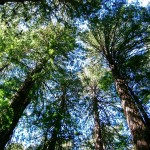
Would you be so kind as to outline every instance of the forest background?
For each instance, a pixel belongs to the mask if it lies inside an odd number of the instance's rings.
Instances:
[[[0,150],[57,150],[124,150],[150,150],[150,125],[149,102],[150,96],[149,92],[150,84],[149,60],[150,36],[150,5],[142,6],[139,1],[129,3],[125,0],[66,0],[0,0],[0,7],[0,92]]]

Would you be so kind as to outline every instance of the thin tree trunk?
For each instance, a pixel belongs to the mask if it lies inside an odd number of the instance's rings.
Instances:
[[[102,137],[101,128],[99,116],[98,107],[98,101],[97,97],[94,97],[93,100],[93,107],[94,119],[95,129],[94,127],[95,141],[95,150],[104,150],[103,146],[103,142]]]
[[[48,147],[47,150],[55,150],[56,144],[58,139],[57,135],[58,137],[59,130],[58,132],[59,128],[58,126],[56,127],[54,127],[54,128],[51,139],[48,143]],[[55,126],[56,126],[56,125],[55,124]]]
[[[150,134],[146,132],[147,130],[147,126],[146,126],[142,117],[138,109],[134,100],[131,96],[128,90],[128,87],[125,81],[121,75],[120,74],[115,65],[116,64],[111,64],[112,73],[115,81],[116,89],[120,97],[122,106],[124,111],[125,116],[127,120],[128,125],[132,134],[134,145],[135,143],[136,149],[137,150],[149,150],[150,148],[150,140],[148,139],[149,135],[147,134]]]
[[[48,150],[55,150],[57,142],[59,139],[58,140],[58,135],[60,131],[61,125],[61,118],[62,118],[61,114],[57,114],[56,120],[54,124],[54,129],[53,129],[51,138],[49,140],[47,146],[48,144],[47,149]]]
[[[1,125],[0,130],[0,150],[4,150],[5,146],[10,139],[17,124],[19,120],[23,113],[23,112],[29,103],[30,103],[31,99],[28,98],[29,93],[32,89],[34,85],[35,81],[32,76],[40,72],[43,68],[44,64],[43,63],[38,66],[28,75],[23,84],[19,89],[15,95],[13,97],[11,101],[11,103],[9,109],[12,109],[13,113],[14,114],[8,117],[11,118],[12,122],[9,126],[9,128],[2,128],[3,124]],[[46,62],[47,61],[43,62],[46,63]]]
[[[55,150],[57,142],[59,139],[58,140],[58,135],[60,131],[61,127],[61,122],[64,112],[65,114],[65,110],[66,96],[66,91],[67,90],[63,89],[64,90],[62,95],[61,98],[60,108],[58,114],[57,113],[57,118],[54,124],[54,128],[52,132],[52,135],[48,143],[48,149],[46,150]]]

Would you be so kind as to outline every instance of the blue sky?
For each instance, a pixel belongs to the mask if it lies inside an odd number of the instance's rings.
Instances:
[[[149,2],[150,4],[150,0],[128,0],[128,2],[134,2],[139,1],[141,5],[146,6]]]

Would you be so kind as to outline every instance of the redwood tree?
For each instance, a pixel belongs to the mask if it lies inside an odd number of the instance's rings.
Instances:
[[[49,24],[44,30],[39,28],[40,29],[33,29],[30,33],[30,31],[25,32],[19,37],[13,37],[10,31],[9,36],[9,40],[5,40],[5,38],[3,38],[5,44],[3,55],[12,53],[12,55],[7,58],[11,64],[16,67],[19,63],[19,70],[24,73],[14,77],[14,85],[12,85],[14,89],[9,91],[9,97],[5,93],[8,89],[3,89],[4,93],[0,99],[4,99],[1,101],[3,108],[2,110],[5,111],[4,119],[1,119],[0,124],[0,149],[4,149],[6,144],[10,139],[17,124],[25,109],[31,101],[31,94],[34,89],[40,87],[40,83],[46,79],[44,77],[48,75],[45,73],[55,70],[55,66],[54,64],[56,57],[62,56],[66,55],[69,51],[73,50],[75,46],[75,30],[70,28],[63,27],[62,25],[56,24],[58,25]],[[3,86],[7,83],[7,78],[2,78]],[[16,78],[20,79],[19,85],[15,87]],[[7,75],[7,69],[6,72],[3,72],[3,76],[9,76],[9,73]],[[3,104],[6,100],[7,98],[7,105],[3,107]],[[7,117],[10,122],[4,122]],[[10,73],[16,73],[13,69]],[[23,75],[21,79],[20,75]],[[59,41],[57,40],[59,37]]]
[[[88,46],[89,51],[94,54],[95,52],[103,55],[109,66],[112,73],[117,91],[120,97],[122,106],[127,122],[132,134],[133,140],[137,150],[148,150],[150,147],[149,137],[150,133],[150,127],[145,121],[138,108],[138,106],[131,94],[125,76],[123,75],[122,68],[126,62],[131,57],[140,53],[142,50],[144,55],[147,48],[146,43],[147,45],[149,33],[148,30],[149,20],[148,18],[149,14],[146,9],[139,6],[130,5],[128,6],[122,4],[115,5],[117,4],[112,4],[108,2],[106,5],[104,4],[102,9],[100,9],[98,13],[91,17],[89,25],[90,32],[83,36],[85,38],[82,38]]]

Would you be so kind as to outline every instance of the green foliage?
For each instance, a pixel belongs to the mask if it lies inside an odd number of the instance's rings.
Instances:
[[[6,149],[7,150],[24,150],[23,145],[22,144],[12,143],[8,145]]]
[[[46,24],[54,18],[57,18],[57,20],[62,22],[66,22],[66,20],[70,22],[75,21],[72,19],[76,18],[80,18],[81,16],[87,18],[95,12],[97,12],[98,11],[101,4],[101,0],[94,0],[96,1],[88,0],[74,0],[70,1],[66,0],[48,0],[46,1],[44,0],[39,3],[34,0],[30,0],[32,1],[26,1],[22,3],[18,2],[20,3],[14,2],[12,6],[12,3],[5,3],[5,5],[0,5],[1,12],[2,12],[1,16],[9,25],[14,24],[22,23],[28,26],[32,26],[34,24],[38,25],[39,24]]]
[[[98,101],[98,108],[99,116],[102,126],[103,141],[106,149],[114,149],[121,150],[130,147],[130,139],[126,133],[125,126],[119,125],[120,121],[125,122],[120,107],[120,103],[113,84],[114,80],[111,73],[112,65],[114,61],[119,72],[125,79],[144,106],[149,106],[149,101],[150,97],[149,92],[149,48],[149,13],[146,8],[133,5],[124,5],[124,3],[117,2],[117,4],[110,1],[103,3],[99,0],[74,0],[70,1],[66,0],[50,0],[38,2],[10,3],[0,6],[1,13],[0,14],[0,73],[1,77],[0,82],[0,132],[9,129],[12,124],[14,112],[10,107],[13,99],[29,77],[34,81],[34,85],[27,95],[26,95],[30,102],[21,118],[17,128],[20,132],[15,132],[13,140],[19,136],[22,141],[24,140],[31,144],[34,140],[35,147],[30,146],[28,149],[44,149],[51,141],[55,131],[57,134],[56,149],[66,149],[66,144],[71,143],[73,148],[94,149],[93,125],[93,120],[92,97],[97,95]],[[84,55],[87,59],[82,69],[77,67],[78,73],[70,63],[74,61],[72,57],[75,57],[75,61],[81,65],[78,59]],[[87,31],[79,33],[77,38],[76,27],[73,27],[81,22],[87,22]],[[22,145],[14,143],[11,140],[11,144],[5,149],[18,150],[24,149]],[[81,46],[85,51],[80,56],[71,53],[78,47],[76,51],[80,51]],[[82,44],[77,45],[77,41]],[[69,71],[69,67],[74,69]],[[88,120],[85,124],[84,119]]]
[[[107,91],[111,86],[113,82],[113,80],[112,75],[110,71],[106,71],[102,77],[99,82],[100,89],[105,90],[103,91]]]
[[[86,50],[88,54],[94,58],[100,54],[99,61],[104,61],[103,65],[106,67],[106,62],[110,68],[110,71],[112,71],[114,78],[123,78],[130,86],[135,87],[141,88],[141,91],[135,90],[134,88],[136,95],[137,93],[139,99],[144,99],[139,95],[143,88],[149,90],[148,86],[149,82],[148,78],[145,72],[149,70],[145,67],[143,68],[147,56],[150,56],[146,54],[148,50],[149,52],[149,47],[147,47],[147,43],[149,43],[149,22],[147,16],[150,15],[146,8],[140,6],[119,4],[120,5],[116,5],[108,1],[103,6],[99,11],[100,12],[94,14],[89,21],[87,31],[81,33],[80,37],[83,43],[81,43]],[[107,72],[106,71],[100,80],[101,84],[99,86],[102,90],[108,91],[108,87],[113,83],[112,75]],[[124,143],[125,139],[120,138],[121,146],[125,146]],[[137,76],[138,78],[138,73],[141,76],[139,81],[134,82]],[[112,136],[116,136],[113,133]]]
[[[16,113],[15,111],[19,112],[19,111],[24,103],[20,102],[25,100],[20,99],[17,103],[16,108],[18,110],[12,110],[11,105],[17,101],[16,97],[20,97],[19,96],[21,89],[24,85],[28,79],[32,78],[35,83],[28,95],[22,95],[25,97],[31,100],[39,96],[34,95],[36,91],[38,91],[42,85],[42,82],[47,81],[51,78],[51,72],[57,69],[57,62],[62,58],[67,59],[68,52],[72,51],[76,46],[75,40],[76,30],[75,28],[68,27],[58,23],[56,24],[51,23],[47,26],[41,27],[37,29],[34,27],[30,30],[22,31],[20,35],[15,34],[20,30],[17,28],[8,28],[8,31],[6,25],[6,36],[3,35],[3,30],[1,30],[2,41],[4,44],[3,51],[1,51],[1,55],[2,59],[1,63],[4,64],[5,62],[9,63],[9,67],[2,71],[1,86],[3,88],[1,92],[0,103],[0,107],[1,111],[0,116],[1,117],[0,124],[0,133],[13,128],[15,119],[18,120],[19,113],[17,116],[12,115]],[[50,120],[54,120],[58,118],[58,112],[57,114],[58,108],[56,110],[57,115],[53,114],[47,120],[45,119],[46,124]],[[27,90],[31,87],[27,87],[23,90]],[[42,67],[45,69],[40,69]],[[18,103],[22,103],[21,105]],[[18,104],[18,109],[17,107]]]
[[[11,123],[12,123],[11,116],[12,118],[13,112],[12,110],[9,106],[9,100],[5,98],[4,90],[0,90],[0,111],[1,109],[0,118],[0,128],[1,126],[0,130],[1,132],[1,130],[9,128]]]

